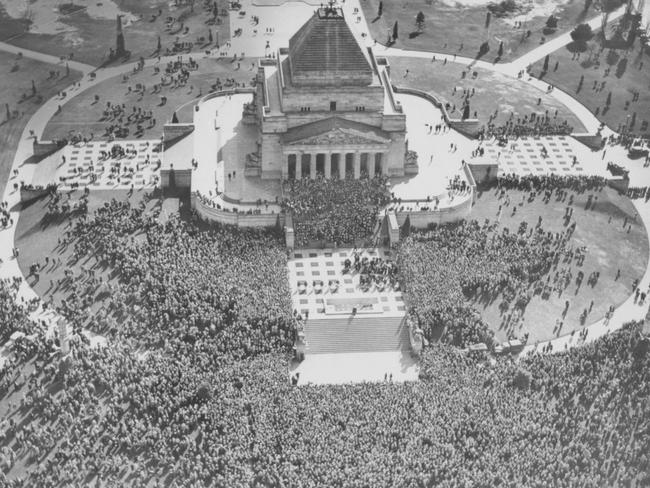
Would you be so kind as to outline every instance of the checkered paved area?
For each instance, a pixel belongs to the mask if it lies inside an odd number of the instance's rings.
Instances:
[[[137,141],[99,142],[99,141],[76,145],[69,145],[49,156],[39,164],[43,168],[43,172],[37,172],[33,184],[46,186],[51,183],[57,183],[65,189],[76,185],[83,187],[88,186],[92,189],[129,189],[132,185],[136,188],[154,187],[159,179],[160,153],[158,149],[159,141],[154,140],[146,141]],[[128,153],[124,156],[117,158],[110,157],[111,148],[117,143]],[[102,151],[107,152],[110,156],[103,158]],[[127,154],[131,151],[137,151],[132,154]]]
[[[359,285],[360,274],[353,271],[343,275],[344,264],[346,257],[353,261],[353,249],[321,250],[307,249],[295,251],[289,260],[288,265],[293,306],[297,310],[304,316],[308,311],[309,318],[341,318],[341,315],[325,315],[325,299],[330,298],[355,299],[371,299],[370,301],[376,302],[383,312],[382,316],[398,317],[404,315],[406,310],[401,290],[388,287],[381,291],[374,285],[367,291],[363,291]],[[362,259],[365,256],[369,258],[379,257],[385,260],[391,260],[392,254],[389,249],[360,249]],[[314,287],[314,280],[321,280],[324,288],[319,293]],[[301,281],[306,282],[306,288],[302,294],[298,286]],[[338,281],[338,288],[335,292],[329,284],[334,281]]]
[[[545,137],[533,137],[510,140],[506,146],[499,146],[496,141],[490,141],[484,144],[485,150],[484,158],[490,160],[499,162],[499,174],[509,174],[514,173],[520,176],[553,174],[558,175],[588,175],[601,172],[600,165],[595,169],[590,161],[593,157],[587,148],[568,136],[549,136]]]

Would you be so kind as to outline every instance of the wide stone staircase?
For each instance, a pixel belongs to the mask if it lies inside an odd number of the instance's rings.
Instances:
[[[339,318],[315,319],[307,319],[304,327],[307,344],[306,354],[314,354],[349,353],[395,351],[405,351],[410,349],[408,332],[404,315],[399,317],[375,317],[343,316]]]

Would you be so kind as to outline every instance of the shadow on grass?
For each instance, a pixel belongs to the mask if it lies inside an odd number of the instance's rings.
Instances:
[[[409,33],[409,39],[412,39],[416,38],[421,35],[421,32],[416,31],[412,31],[414,32]]]

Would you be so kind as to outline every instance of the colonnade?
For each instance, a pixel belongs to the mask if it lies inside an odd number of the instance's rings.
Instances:
[[[306,151],[284,152],[285,160],[282,166],[282,179],[295,179],[308,178],[315,179],[318,173],[328,179],[335,176],[342,180],[351,176],[355,179],[359,179],[362,174],[372,178],[377,174],[388,174],[386,150],[376,151],[360,150],[356,151],[318,151],[310,152]]]

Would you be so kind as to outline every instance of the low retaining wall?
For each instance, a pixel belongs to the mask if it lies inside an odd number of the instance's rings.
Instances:
[[[272,227],[277,225],[284,226],[285,220],[284,214],[269,214],[265,213],[259,214],[251,214],[240,212],[233,212],[211,207],[202,203],[196,194],[191,196],[191,206],[202,220],[229,225],[235,225],[241,227]]]
[[[495,162],[496,163],[481,163],[477,164],[471,163],[465,165],[466,173],[470,174],[475,186],[480,186],[492,183],[497,181],[499,168],[499,164]]]
[[[433,224],[441,224],[459,221],[467,218],[470,214],[473,203],[473,196],[474,192],[472,190],[472,195],[459,202],[457,205],[446,207],[433,211],[402,211],[396,212],[397,221],[401,228],[408,216],[411,227],[420,228],[426,228]]]
[[[38,142],[34,139],[33,148],[33,156],[39,158],[43,158],[55,152],[61,148],[65,146],[65,144],[60,144],[56,142],[50,141],[44,141]]]
[[[460,119],[451,119],[443,103],[434,96],[418,89],[393,86],[394,93],[402,93],[417,96],[425,99],[441,110],[445,121],[451,128],[469,137],[476,137],[480,129],[480,123],[478,119],[468,119],[464,120]]]
[[[161,187],[163,191],[171,189],[177,189],[189,192],[191,187],[192,173],[192,169],[184,169],[180,170],[168,169],[162,169],[160,173],[161,179]]]
[[[594,151],[602,149],[603,139],[600,134],[573,134],[571,135],[576,141],[580,142],[588,147]]]
[[[31,189],[21,188],[20,191],[20,199],[21,203],[26,203],[42,197],[49,194],[51,190],[43,187],[44,188],[29,188]]]
[[[629,177],[625,176],[612,176],[607,179],[607,184],[621,193],[625,194],[628,190],[630,181]]]

